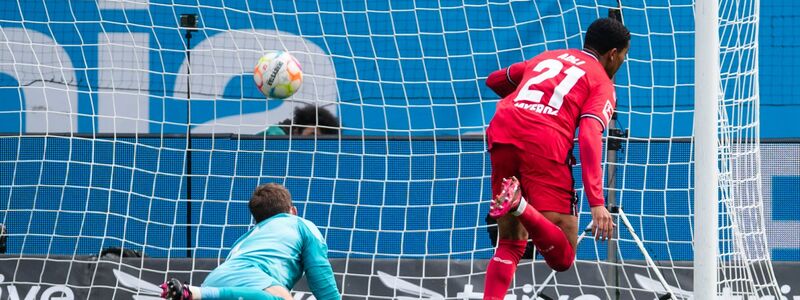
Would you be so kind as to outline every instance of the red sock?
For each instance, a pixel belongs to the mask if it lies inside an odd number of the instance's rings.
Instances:
[[[574,250],[563,231],[557,226],[544,217],[541,213],[530,205],[526,205],[525,209],[521,215],[517,216],[518,220],[528,232],[531,239],[539,252],[544,258],[547,264],[554,270],[561,272],[565,271],[570,268],[574,260],[575,254]]]
[[[493,257],[488,264],[485,280],[483,299],[498,300],[504,299],[514,275],[520,259],[525,252],[527,241],[523,240],[505,240],[501,239]]]

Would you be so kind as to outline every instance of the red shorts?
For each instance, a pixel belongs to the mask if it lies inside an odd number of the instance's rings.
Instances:
[[[566,162],[556,162],[530,153],[526,153],[511,144],[493,144],[490,153],[492,168],[491,178],[492,182],[492,194],[497,195],[501,192],[503,179],[508,177],[515,176],[519,179],[522,190],[522,195],[528,203],[541,212],[550,211],[564,214],[577,215],[577,196],[574,189],[574,179],[572,173],[572,167]]]

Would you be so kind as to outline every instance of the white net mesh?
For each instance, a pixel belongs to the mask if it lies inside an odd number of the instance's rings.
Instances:
[[[246,202],[257,183],[278,182],[288,186],[302,215],[322,228],[342,293],[351,298],[479,298],[486,262],[493,252],[484,219],[490,195],[489,162],[482,133],[491,118],[498,98],[482,83],[488,73],[549,49],[580,48],[588,24],[618,7],[617,1],[194,1],[144,0],[136,1],[5,1],[0,4],[0,99],[0,219],[8,231],[8,255],[0,257],[0,269],[6,283],[22,286],[56,287],[79,298],[124,299],[157,295],[155,285],[172,276],[197,284],[226,256],[235,240],[252,226]],[[549,297],[591,295],[606,299],[641,299],[665,294],[653,267],[645,262],[647,252],[677,297],[691,294],[692,231],[693,0],[622,1],[622,15],[633,36],[628,59],[617,75],[618,117],[615,127],[629,130],[619,150],[608,156],[608,198],[626,212],[631,230],[619,223],[619,237],[611,244],[582,240],[575,267],[542,285],[549,273],[541,261],[523,260],[511,290],[520,300],[541,286]],[[758,1],[720,1],[721,6],[721,169],[720,293],[777,295],[765,238],[759,167],[757,61]],[[305,84],[290,100],[265,100],[250,80],[257,58],[269,49],[290,51],[303,65]],[[341,135],[314,138],[264,135],[268,128],[292,116],[294,109],[308,103],[329,111],[341,120]],[[149,258],[95,259],[104,249],[117,247],[138,251]],[[189,41],[180,25],[181,14],[196,14],[199,22]],[[581,227],[591,219],[582,199]],[[576,189],[581,187],[579,168],[575,167]]]
[[[721,252],[719,264],[721,268],[718,292],[727,295],[780,295],[770,262],[770,252],[767,246],[762,193],[759,129],[758,122],[759,97],[758,92],[758,1],[742,2],[722,2],[720,6],[720,49],[722,100],[719,107],[720,115],[720,180],[722,208],[720,212],[720,228]]]

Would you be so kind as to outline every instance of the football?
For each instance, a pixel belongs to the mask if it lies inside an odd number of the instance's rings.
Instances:
[[[297,59],[289,53],[284,51],[271,51],[261,57],[255,67],[253,76],[255,84],[262,93],[269,98],[283,99],[289,97],[298,91],[303,82],[303,76],[301,66]]]

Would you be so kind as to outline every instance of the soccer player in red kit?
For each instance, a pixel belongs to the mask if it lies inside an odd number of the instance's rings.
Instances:
[[[587,30],[583,50],[577,49],[546,51],[531,59],[491,73],[485,83],[503,99],[498,103],[496,112],[487,130],[488,146],[492,164],[492,191],[495,196],[489,215],[497,220],[499,228],[499,241],[494,255],[487,268],[485,283],[484,299],[503,299],[506,293],[529,238],[550,267],[557,271],[564,271],[570,268],[574,260],[578,229],[577,202],[571,169],[574,159],[571,154],[576,127],[580,126],[579,143],[583,182],[593,218],[593,234],[598,239],[609,239],[615,225],[606,207],[602,187],[602,134],[611,119],[616,103],[612,78],[624,60],[630,44],[630,32],[618,21],[608,18],[601,18],[593,22]]]

